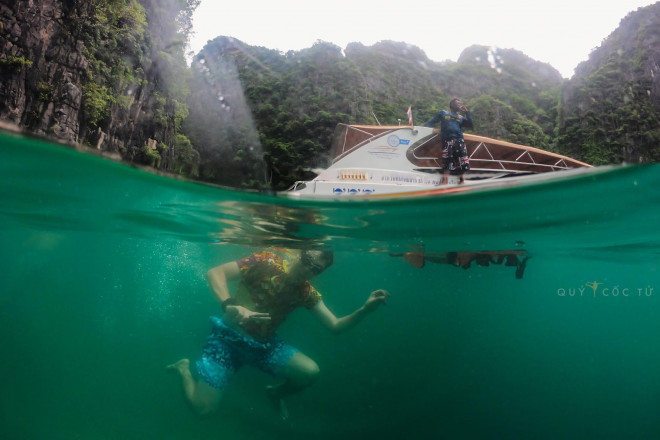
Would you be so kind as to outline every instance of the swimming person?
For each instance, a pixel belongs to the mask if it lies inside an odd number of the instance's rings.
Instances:
[[[350,314],[338,318],[326,307],[319,292],[308,281],[333,264],[333,252],[314,250],[305,250],[295,254],[264,251],[254,253],[244,258],[217,266],[208,271],[207,275],[210,285],[224,312],[223,318],[211,317],[212,329],[200,358],[195,364],[199,379],[193,377],[188,359],[182,359],[166,368],[180,374],[185,397],[198,414],[207,415],[217,410],[223,390],[231,377],[242,365],[250,364],[275,377],[284,380],[280,384],[268,387],[266,392],[278,409],[283,420],[289,417],[282,399],[311,385],[319,375],[319,367],[313,360],[279,338],[274,332],[290,313],[298,307],[305,307],[330,330],[337,333],[348,330],[387,301],[390,293],[381,289],[373,291],[362,306]],[[232,281],[239,281],[235,295],[231,295],[227,284]]]
[[[459,98],[455,98],[450,101],[450,111],[442,110],[436,114],[433,118],[425,123],[424,126],[431,127],[438,122],[441,122],[441,136],[443,147],[442,153],[443,169],[442,185],[448,184],[448,177],[450,172],[460,175],[459,184],[464,183],[464,173],[470,170],[469,160],[462,130],[462,128],[474,128],[472,116],[467,107],[463,104]],[[460,112],[466,113],[464,115],[458,114]]]

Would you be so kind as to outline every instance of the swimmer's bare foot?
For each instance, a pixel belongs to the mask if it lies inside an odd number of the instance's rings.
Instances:
[[[282,399],[279,395],[278,390],[279,386],[266,386],[266,393],[278,412],[282,420],[286,421],[289,417],[289,413],[287,407]]]
[[[166,370],[174,372],[178,372],[182,377],[189,376],[191,375],[190,368],[190,360],[185,358],[167,366],[166,365]]]

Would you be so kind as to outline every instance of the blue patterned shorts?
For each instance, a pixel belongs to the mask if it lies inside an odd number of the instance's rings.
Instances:
[[[455,139],[443,140],[442,160],[444,169],[448,170],[454,174],[462,174],[466,171],[470,170],[469,158],[465,142],[463,138],[457,138]]]
[[[220,319],[216,317],[211,317],[212,329],[202,353],[201,359],[196,362],[197,371],[201,379],[213,387],[222,390],[226,385],[231,376],[243,365],[248,364],[255,366],[265,372],[277,377],[283,377],[284,368],[291,358],[298,350],[287,344],[276,336],[267,342],[260,342],[229,327]]]

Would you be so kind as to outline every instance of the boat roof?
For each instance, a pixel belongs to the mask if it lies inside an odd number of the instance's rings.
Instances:
[[[516,173],[535,173],[585,167],[591,167],[591,165],[566,156],[533,147],[466,133],[464,137],[470,160],[471,170],[476,171],[498,171]],[[419,169],[436,169],[441,165],[442,147],[442,141],[439,132],[428,127],[398,126],[382,126],[338,124],[331,152],[334,163],[379,138],[401,129],[417,130],[422,137],[410,146],[406,152],[406,159]]]

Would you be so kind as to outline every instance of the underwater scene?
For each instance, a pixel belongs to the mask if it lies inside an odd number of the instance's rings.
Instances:
[[[660,165],[603,167],[549,181],[481,191],[393,200],[330,199],[301,201],[284,195],[238,191],[159,175],[41,140],[0,133],[0,343],[3,353],[0,370],[5,382],[0,397],[0,437],[6,439],[274,439],[613,438],[644,439],[660,437],[660,191]],[[340,317],[361,306],[373,290],[384,289],[391,293],[387,302],[346,333],[332,334],[303,308],[294,311],[278,329],[279,336],[318,363],[320,374],[313,386],[285,399],[290,418],[282,420],[264,391],[277,380],[252,367],[241,368],[228,384],[216,414],[199,418],[185,401],[180,378],[164,367],[182,358],[198,360],[212,325],[209,318],[224,313],[205,276],[210,268],[260,250],[281,248],[334,250],[334,264],[312,281],[330,310]]]

